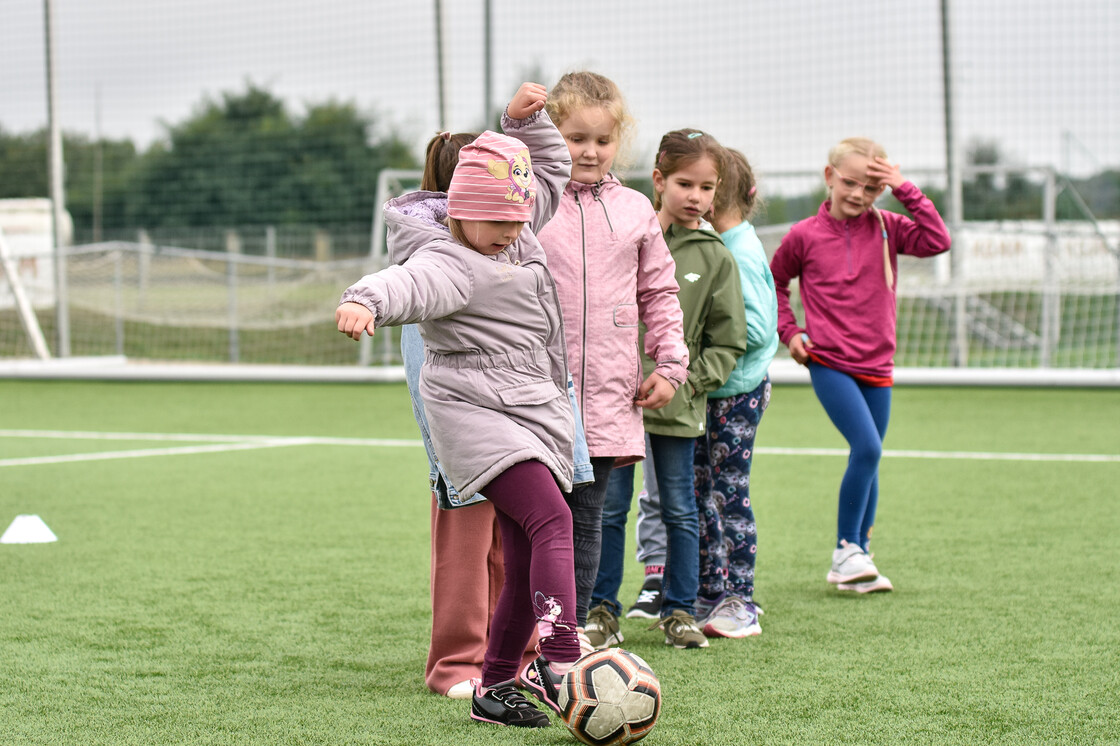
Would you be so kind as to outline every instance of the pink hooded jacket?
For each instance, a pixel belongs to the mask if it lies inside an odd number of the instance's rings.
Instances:
[[[814,344],[813,354],[827,366],[852,375],[889,378],[893,373],[896,344],[896,316],[897,254],[926,258],[950,249],[950,234],[932,202],[912,182],[905,182],[892,192],[914,218],[882,210],[889,244],[889,258],[895,283],[891,288],[886,285],[880,224],[870,210],[854,218],[839,221],[829,214],[830,201],[822,204],[816,215],[795,224],[784,238],[770,263],[777,295],[779,337],[787,346],[794,335],[806,332]],[[805,327],[799,326],[790,302],[790,282],[799,277],[799,292],[804,309]]]
[[[688,361],[674,265],[655,213],[646,195],[624,186],[611,174],[595,185],[569,181],[555,214],[538,235],[547,255],[549,268],[556,282],[562,307],[569,364],[592,457],[616,457],[618,466],[641,460],[645,453],[642,409],[632,404],[643,377],[638,347],[639,321],[646,325],[646,354],[657,363],[656,371],[676,387],[686,380]]]

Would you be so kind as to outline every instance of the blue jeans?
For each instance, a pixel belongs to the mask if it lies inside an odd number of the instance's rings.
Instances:
[[[867,551],[877,509],[878,495],[878,468],[890,415],[892,388],[871,386],[857,380],[846,374],[816,363],[810,363],[809,369],[814,390],[830,419],[847,441],[850,448],[848,465],[840,485],[837,532],[837,548],[842,540],[859,545]]]
[[[668,545],[663,584],[662,618],[676,609],[682,609],[692,615],[697,592],[699,572],[699,534],[697,510],[693,487],[694,439],[647,434],[647,452],[656,464],[656,478],[660,495],[660,512],[666,529]],[[598,573],[591,603],[592,607],[605,603],[619,616],[622,610],[618,597],[624,567],[626,523],[633,495],[634,466],[615,468],[610,477],[603,512],[602,548]]]
[[[424,344],[415,324],[401,326],[401,352],[406,374],[406,379],[415,419],[419,427],[429,463],[429,487],[435,495],[440,508],[447,509],[465,506],[486,499],[482,494],[477,494],[467,501],[463,501],[442,470],[430,438],[430,431],[419,390],[419,378],[424,359]],[[570,403],[572,407],[575,421],[574,466],[573,486],[595,481],[579,409],[576,401],[573,382],[569,373],[567,383]]]

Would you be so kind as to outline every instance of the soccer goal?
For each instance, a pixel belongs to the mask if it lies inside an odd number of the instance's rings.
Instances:
[[[361,276],[386,265],[381,205],[388,199],[418,186],[419,171],[386,171],[381,174],[372,222],[363,227],[252,226],[238,230],[166,233],[68,248],[67,261],[72,354],[90,364],[28,364],[39,353],[28,346],[33,330],[17,335],[12,331],[32,314],[0,307],[0,375],[145,379],[386,381],[403,380],[397,332],[388,329],[356,345],[336,332],[333,315],[341,292]],[[953,228],[953,251],[932,260],[899,259],[897,382],[922,384],[1120,386],[1120,263],[1117,258],[1120,223],[1053,219],[969,222]],[[807,376],[781,346],[771,369],[774,381],[806,382]],[[758,232],[771,255],[790,225],[760,225]],[[632,174],[634,185],[648,175]]]

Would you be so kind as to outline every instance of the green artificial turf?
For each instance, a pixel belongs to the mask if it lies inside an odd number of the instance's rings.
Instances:
[[[422,682],[429,626],[426,461],[419,445],[301,445],[76,462],[3,464],[13,459],[214,444],[210,441],[75,440],[0,434],[0,531],[19,514],[39,514],[60,539],[53,543],[0,546],[0,744],[574,744],[562,725],[531,732],[480,725],[467,719],[468,704],[430,695]],[[825,581],[835,529],[835,496],[845,458],[768,449],[844,449],[808,386],[777,386],[759,432],[751,487],[760,535],[755,597],[765,610],[760,638],[714,641],[707,650],[676,651],[637,620],[623,620],[624,646],[645,658],[661,678],[665,704],[647,744],[1115,743],[1120,679],[1120,514],[1115,503],[1120,472],[1120,390],[897,388],[883,466],[875,561],[898,588],[894,593],[855,598],[837,593]],[[162,384],[0,381],[0,430],[38,430],[418,439],[402,385]],[[1106,454],[1114,460],[1099,462],[925,457],[932,453]],[[629,560],[624,601],[637,594],[641,568]]]

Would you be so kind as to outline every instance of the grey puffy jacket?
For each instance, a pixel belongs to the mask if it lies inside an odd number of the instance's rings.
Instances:
[[[570,174],[570,155],[562,137],[543,110],[522,121],[503,117],[503,130],[527,144],[538,185],[532,218],[515,243],[496,256],[486,256],[456,242],[442,222],[446,209],[446,195],[416,191],[390,201],[385,206],[389,254],[395,265],[365,277],[344,292],[341,301],[362,303],[373,312],[377,327],[417,323],[427,351],[419,382],[435,449],[454,487],[465,501],[509,467],[524,460],[538,460],[548,466],[563,491],[572,489],[574,424],[567,396],[567,371],[562,320],[555,284],[545,264],[545,254],[534,233],[551,217]]]

